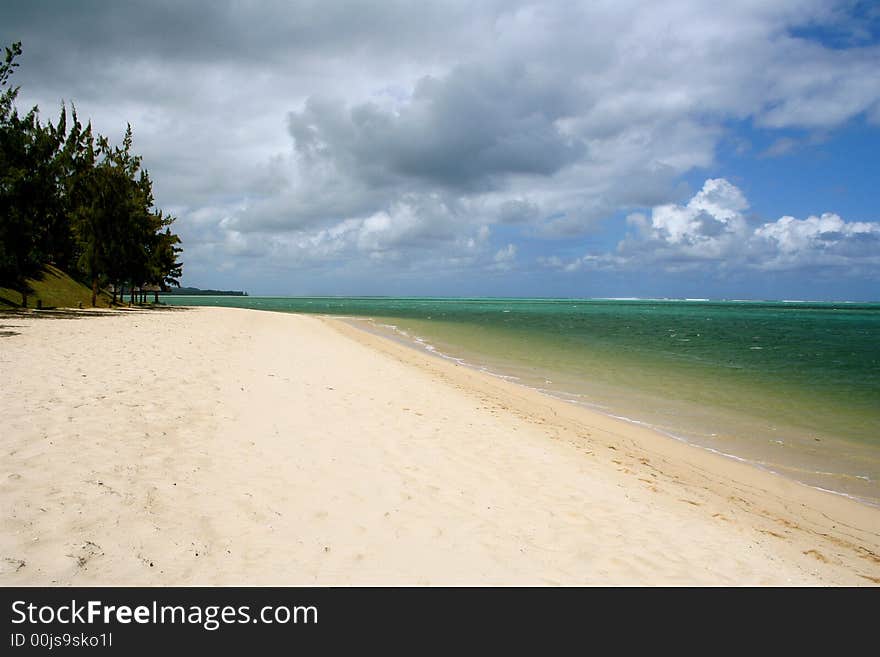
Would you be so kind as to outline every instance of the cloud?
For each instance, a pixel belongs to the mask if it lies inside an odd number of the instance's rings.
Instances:
[[[16,75],[24,104],[35,102],[52,115],[62,98],[71,99],[100,132],[118,137],[129,120],[154,181],[157,203],[176,212],[189,266],[202,269],[271,265],[275,276],[294,280],[301,268],[379,267],[391,274],[415,267],[483,271],[511,244],[521,256],[506,263],[515,271],[529,245],[580,239],[629,214],[631,234],[613,254],[591,254],[561,267],[612,269],[651,261],[684,268],[703,262],[756,262],[757,253],[780,254],[777,240],[755,237],[741,200],[721,180],[682,205],[684,176],[714,168],[718,145],[731,138],[731,124],[748,123],[777,140],[765,154],[784,155],[819,133],[826,135],[856,119],[880,122],[880,47],[866,35],[866,20],[848,4],[814,0],[745,1],[736,3],[615,1],[586,3],[505,1],[471,2],[272,2],[260,4],[200,0],[138,4],[7,0],[0,32],[6,42],[23,39],[25,54]],[[845,244],[811,249],[825,258],[854,258],[865,231],[842,238]],[[817,27],[844,36],[831,40],[816,37]],[[641,224],[634,212],[654,208]]]
[[[789,154],[798,148],[799,143],[797,140],[789,137],[782,137],[777,139],[768,147],[761,154],[762,157],[777,157]]]
[[[373,102],[351,106],[310,97],[302,111],[289,114],[290,131],[298,152],[309,165],[323,165],[326,161],[336,169],[373,184],[386,185],[414,179],[430,185],[478,190],[496,187],[508,175],[550,176],[584,155],[584,143],[564,133],[558,124],[573,108],[564,88],[544,79],[543,73],[520,64],[496,70],[479,67],[458,67],[442,78],[424,77],[416,82],[410,100],[395,110],[383,108]]]
[[[713,240],[726,233],[739,232],[741,212],[748,208],[748,203],[739,189],[724,179],[710,179],[705,182],[703,187],[685,206],[667,205],[655,207],[652,213],[652,224],[654,236],[674,244],[698,244]]]
[[[494,262],[491,266],[492,269],[503,271],[511,269],[516,258],[517,252],[517,248],[513,243],[508,243],[507,245],[496,252],[494,256]]]
[[[803,220],[788,216],[783,217],[772,223],[765,223],[754,231],[753,242],[762,258],[754,263],[759,269],[770,270],[796,269],[813,266],[853,268],[857,266],[880,269],[880,224],[864,222],[845,222],[838,214],[824,213],[820,216],[811,216]]]
[[[612,253],[591,253],[569,260],[558,257],[543,258],[543,266],[571,272],[587,269],[614,271],[625,270],[705,271],[711,273],[726,271],[788,271],[818,268],[850,274],[880,273],[880,222],[845,222],[838,214],[828,213],[800,220],[787,215],[773,222],[753,225],[744,213],[749,207],[748,201],[738,188],[725,179],[707,179],[700,190],[684,205],[669,204],[653,207],[649,217],[639,213],[629,215],[626,222],[633,229]]]

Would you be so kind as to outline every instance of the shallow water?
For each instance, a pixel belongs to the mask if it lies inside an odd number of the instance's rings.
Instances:
[[[217,305],[370,318],[372,329],[481,368],[566,399],[650,425],[675,436],[747,461],[816,486],[880,504],[880,304],[700,301],[506,299],[180,297],[164,297],[170,304]]]

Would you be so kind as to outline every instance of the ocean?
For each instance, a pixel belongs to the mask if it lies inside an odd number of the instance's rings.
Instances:
[[[880,506],[880,303],[771,302],[698,300],[446,298],[304,298],[164,296],[169,304],[227,306],[287,312],[341,315],[360,327],[586,407],[654,428],[670,436],[823,489],[850,496]]]

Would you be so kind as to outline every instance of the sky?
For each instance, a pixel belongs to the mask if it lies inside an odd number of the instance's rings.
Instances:
[[[157,206],[177,217],[175,229],[183,239],[184,285],[271,295],[358,295],[718,298],[880,300],[880,3],[805,0],[548,2],[236,1],[150,2],[5,0],[0,6],[1,45],[22,41],[24,51],[14,77],[22,109],[37,103],[44,119],[56,119],[62,102],[75,104],[80,117],[117,142],[131,122],[136,150],[152,176]]]

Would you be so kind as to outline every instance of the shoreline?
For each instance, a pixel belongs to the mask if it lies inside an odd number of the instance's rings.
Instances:
[[[0,361],[12,384],[0,393],[8,433],[2,443],[8,465],[0,486],[6,517],[0,542],[0,585],[172,584],[699,584],[880,585],[880,510],[818,490],[479,371],[466,368],[351,326],[337,318],[217,308],[189,308],[166,312],[131,312],[78,319],[4,318],[14,335],[0,337]]]
[[[836,496],[863,507],[874,510],[880,510],[880,506],[869,501],[843,492],[826,489],[802,482],[770,469],[746,458],[694,443],[684,437],[671,433],[640,420],[614,414],[604,410],[557,396],[548,391],[520,383],[512,377],[497,373],[459,358],[435,350],[419,349],[417,345],[401,341],[391,340],[386,336],[362,329],[344,320],[351,319],[360,319],[325,315],[316,315],[323,321],[333,324],[342,324],[379,341],[368,340],[364,342],[373,348],[380,348],[382,342],[402,347],[417,354],[436,359],[441,363],[464,368],[478,375],[484,375],[510,386],[515,386],[547,400],[549,406],[560,410],[569,407],[580,410],[587,416],[591,415],[601,419],[593,419],[591,423],[604,424],[603,420],[620,423],[624,426],[637,430],[642,438],[651,435],[659,441],[668,440],[673,441],[697,452],[704,452],[709,456],[719,458],[738,466],[743,466],[761,473],[824,495]],[[410,361],[401,353],[401,360],[421,366],[427,365],[424,361]],[[624,428],[621,433],[628,433]]]
[[[415,350],[502,380],[508,381],[556,400],[583,408],[587,411],[652,431],[665,437],[687,445],[749,466],[818,491],[843,497],[869,507],[880,509],[880,498],[862,496],[844,491],[825,487],[798,478],[792,473],[798,469],[790,465],[772,463],[745,456],[707,444],[703,444],[694,436],[689,437],[686,432],[660,426],[646,420],[619,414],[619,409],[614,409],[584,399],[584,395],[568,391],[543,388],[523,381],[520,377],[495,371],[491,366],[474,362],[463,356],[456,356],[438,348],[420,336],[412,335],[395,324],[385,323],[395,318],[385,318],[381,320],[367,316],[326,315],[316,314],[316,316],[333,321],[341,321],[357,329]],[[861,447],[843,439],[837,439],[843,444],[850,444],[855,448]],[[829,475],[834,473],[806,471],[806,474],[816,474]],[[844,476],[842,472],[836,475]]]

